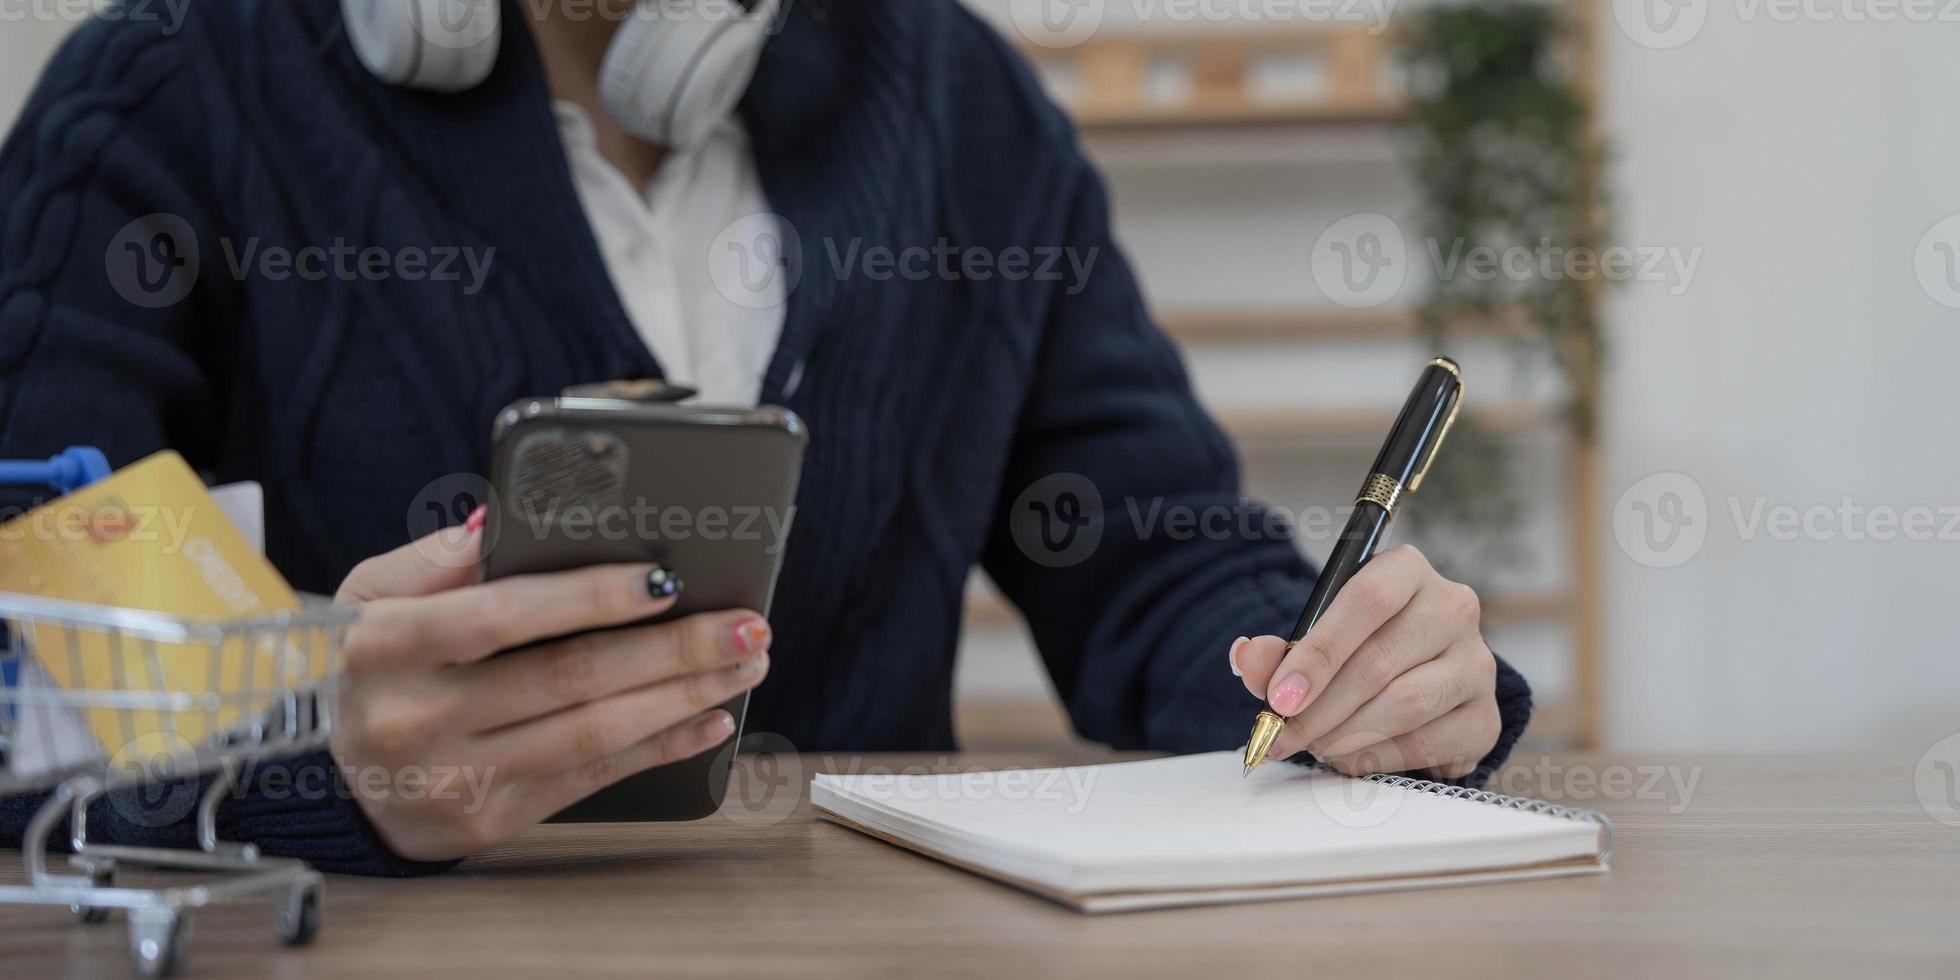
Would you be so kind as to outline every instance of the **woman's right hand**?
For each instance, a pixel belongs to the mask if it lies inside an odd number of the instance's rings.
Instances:
[[[745,611],[706,613],[654,626],[631,626],[672,608],[680,582],[651,565],[604,566],[478,584],[479,520],[365,561],[350,573],[336,598],[362,610],[344,642],[346,677],[331,746],[349,788],[383,839],[399,856],[419,860],[449,860],[482,851],[625,776],[711,750],[732,735],[735,721],[719,705],[759,684],[767,672],[771,631],[760,615]]]

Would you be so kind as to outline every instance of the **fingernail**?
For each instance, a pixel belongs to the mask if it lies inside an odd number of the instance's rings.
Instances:
[[[464,525],[467,532],[472,534],[480,531],[484,528],[487,518],[487,505],[479,505],[469,516]]]
[[[769,662],[769,656],[765,653],[740,663],[734,670],[735,677],[745,680],[752,680],[766,673]]]
[[[734,631],[734,641],[739,651],[745,654],[751,654],[764,651],[769,647],[772,639],[772,632],[766,621],[759,618],[750,618],[737,625]]]
[[[733,733],[735,726],[732,716],[724,711],[719,711],[704,721],[701,727],[703,735],[708,738],[719,739]]]
[[[1249,642],[1249,637],[1239,636],[1233,643],[1228,651],[1228,660],[1232,673],[1236,677],[1243,677],[1243,673],[1237,662],[1237,656],[1241,648]]]
[[[646,581],[648,594],[655,599],[664,599],[674,597],[680,593],[684,583],[680,576],[663,567],[655,566],[647,575]]]
[[[1291,716],[1299,711],[1304,704],[1307,693],[1307,681],[1301,674],[1293,673],[1283,679],[1270,697],[1270,703],[1273,709],[1283,716]]]

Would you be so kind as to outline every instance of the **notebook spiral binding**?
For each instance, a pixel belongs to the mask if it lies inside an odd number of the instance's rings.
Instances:
[[[1560,805],[1524,797],[1515,797],[1489,791],[1399,775],[1377,773],[1364,777],[1369,781],[1419,792],[1525,812],[1544,814],[1559,819],[1596,823],[1601,827],[1603,835],[1601,861],[1610,858],[1614,843],[1614,828],[1609,818],[1599,812]]]

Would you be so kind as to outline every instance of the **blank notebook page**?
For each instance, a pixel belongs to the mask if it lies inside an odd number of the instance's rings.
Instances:
[[[1602,830],[1597,824],[1454,798],[1287,764],[1269,764],[1243,778],[1237,753],[1223,752],[1139,762],[1074,768],[932,775],[817,775],[812,784],[814,805],[861,828],[959,863],[1064,894],[1266,886],[1514,869],[1601,858]]]

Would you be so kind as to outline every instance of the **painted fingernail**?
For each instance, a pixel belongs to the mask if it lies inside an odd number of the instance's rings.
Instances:
[[[1271,707],[1280,714],[1289,717],[1298,712],[1304,704],[1308,688],[1306,679],[1301,675],[1296,673],[1286,676],[1274,690],[1270,698]]]
[[[734,670],[735,677],[745,680],[752,680],[761,676],[767,671],[770,657],[765,653],[742,662]]]
[[[717,711],[700,725],[703,736],[712,739],[721,739],[733,733],[735,725],[732,716],[724,711]]]
[[[485,526],[487,519],[487,505],[479,505],[469,516],[464,525],[467,532],[472,534],[481,531]]]
[[[680,576],[663,567],[655,566],[648,574],[646,579],[647,591],[653,599],[664,599],[674,597],[680,593],[684,583]]]
[[[772,641],[772,632],[766,621],[758,618],[748,619],[737,625],[734,631],[735,644],[742,653],[749,654],[765,651]]]
[[[1237,658],[1241,648],[1249,642],[1249,638],[1241,635],[1232,644],[1228,652],[1228,660],[1232,673],[1236,677],[1243,677],[1243,672],[1237,662]]]

